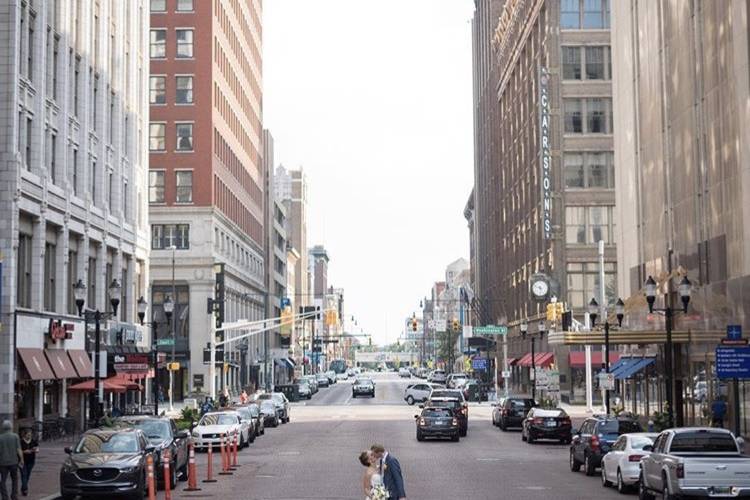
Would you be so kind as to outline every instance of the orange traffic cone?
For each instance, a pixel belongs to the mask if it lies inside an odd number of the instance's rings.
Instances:
[[[147,460],[147,478],[148,496],[148,500],[156,500],[156,490],[155,483],[154,470],[153,457],[150,455],[148,455]]]
[[[212,443],[208,443],[208,453],[207,474],[207,478],[202,482],[207,483],[213,483],[218,481],[213,478],[213,450]]]
[[[162,459],[163,461],[163,472],[164,484],[165,500],[171,500],[171,457],[170,452],[168,448],[166,448],[163,453]]]
[[[222,457],[222,470],[218,475],[234,475],[230,470],[229,446],[227,441],[227,446],[225,446],[225,441],[227,438],[225,434],[222,434],[220,440],[220,446]]]
[[[195,459],[195,454],[194,445],[191,439],[188,444],[189,455],[188,468],[188,487],[182,491],[200,491],[201,489],[197,487],[197,473]]]

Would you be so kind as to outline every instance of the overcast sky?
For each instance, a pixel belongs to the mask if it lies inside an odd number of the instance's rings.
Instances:
[[[428,294],[432,282],[443,279],[445,266],[459,257],[469,258],[468,228],[462,213],[473,183],[471,44],[472,0],[266,0],[263,4],[264,123],[275,138],[275,161],[290,168],[303,167],[309,181],[308,244],[324,244],[330,256],[329,285],[345,288],[346,316],[354,315],[366,333],[372,333],[374,343],[393,342],[402,333],[405,317],[418,309],[419,299]]]

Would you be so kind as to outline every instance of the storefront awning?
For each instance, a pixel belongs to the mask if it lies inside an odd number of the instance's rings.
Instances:
[[[508,364],[509,366],[513,366],[518,360],[517,358],[508,358]]]
[[[68,350],[67,353],[70,358],[75,369],[79,377],[83,378],[92,377],[94,376],[94,369],[88,353],[84,350]]]
[[[585,367],[585,351],[574,351],[569,353],[569,366],[576,368],[581,368]],[[592,352],[591,357],[592,366],[599,367],[602,365],[602,361],[604,357],[601,352]],[[612,371],[614,367],[613,363],[617,363],[620,359],[620,354],[616,353],[610,352],[609,358],[610,362],[610,371]]]
[[[534,366],[538,368],[542,368],[547,367],[554,362],[554,353],[548,352],[543,352],[539,353],[535,353],[534,358]],[[523,366],[532,367],[532,358],[530,352],[520,359],[516,364],[518,366]]]
[[[294,370],[295,366],[289,359],[290,358],[275,358],[274,360],[275,364],[276,364],[280,366],[288,368],[286,369]]]
[[[77,378],[78,376],[69,358],[64,349],[45,349],[44,352],[51,367],[58,379]]]
[[[39,348],[17,348],[17,351],[22,360],[31,380],[52,380],[56,378],[53,371],[44,355],[43,350]]]
[[[615,378],[620,379],[625,379],[630,378],[634,375],[654,362],[655,358],[652,357],[648,358],[634,358],[634,362],[629,364],[625,369],[619,370],[615,377]]]
[[[68,388],[71,391],[89,392],[94,391],[95,383],[94,379],[90,379],[73,385]],[[126,387],[112,382],[106,379],[100,380],[101,386],[105,392],[110,392],[119,393],[126,392]]]
[[[128,390],[136,390],[141,391],[143,390],[143,386],[118,374],[118,375],[113,376],[104,380],[107,382],[125,387]]]
[[[610,373],[614,374],[615,378],[618,378],[618,375],[621,371],[625,371],[636,363],[643,358],[637,357],[624,357],[619,360],[616,364],[610,366]]]

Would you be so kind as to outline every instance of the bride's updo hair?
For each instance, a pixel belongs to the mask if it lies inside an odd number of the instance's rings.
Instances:
[[[371,465],[369,452],[367,451],[363,451],[359,456],[359,460],[362,465],[366,467],[368,467]]]

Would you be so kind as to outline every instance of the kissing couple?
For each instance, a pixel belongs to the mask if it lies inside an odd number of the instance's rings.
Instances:
[[[406,496],[404,482],[400,465],[397,459],[387,451],[382,445],[374,444],[369,451],[363,451],[359,457],[360,463],[367,468],[363,478],[362,485],[366,500],[405,500]]]

